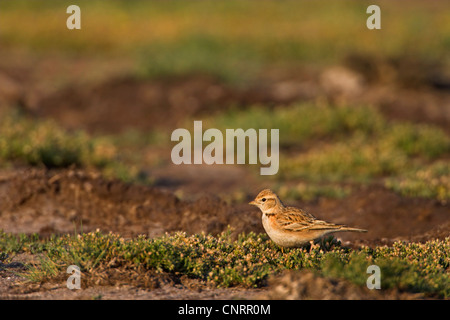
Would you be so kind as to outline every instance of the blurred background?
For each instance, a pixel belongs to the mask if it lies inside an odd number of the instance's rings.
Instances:
[[[103,223],[105,227],[123,232],[157,234],[170,230],[219,232],[233,222],[239,231],[261,230],[257,214],[245,204],[263,188],[273,188],[285,202],[302,205],[322,218],[372,229],[366,239],[404,236],[425,238],[427,232],[448,233],[448,201],[450,197],[450,5],[445,1],[376,1],[381,9],[381,30],[369,30],[366,26],[368,2],[358,1],[83,1],[15,1],[0,2],[0,157],[3,205],[4,214],[0,216],[5,230],[47,233],[62,232],[73,228],[72,220],[80,219],[87,230]],[[170,158],[172,130],[181,127],[192,130],[194,120],[202,120],[205,128],[280,129],[280,171],[273,177],[259,177],[259,165],[173,165]],[[81,30],[68,30],[66,8],[74,3],[81,8]],[[178,201],[193,201],[193,206],[181,209]],[[58,192],[51,188],[53,181],[60,181]],[[116,181],[116,189],[105,187],[109,181]],[[25,216],[22,225],[11,217]],[[143,222],[153,213],[154,223]],[[242,218],[237,213],[251,211]]]

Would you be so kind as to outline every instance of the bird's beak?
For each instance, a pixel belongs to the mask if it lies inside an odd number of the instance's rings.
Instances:
[[[257,206],[257,203],[254,201],[249,202],[250,206],[251,205]]]

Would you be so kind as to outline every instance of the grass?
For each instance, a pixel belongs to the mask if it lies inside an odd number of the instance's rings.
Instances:
[[[377,247],[376,249],[364,248],[360,251],[356,251],[352,252],[347,255],[340,255],[332,252],[322,260],[322,271],[325,276],[341,278],[347,279],[359,285],[365,285],[367,280],[367,275],[365,272],[368,266],[373,264],[379,266],[381,271],[381,289],[396,288],[401,291],[431,293],[432,292],[438,293],[443,297],[448,297],[449,293],[449,277],[448,270],[450,261],[448,253],[449,251],[449,238],[443,241],[429,241],[423,244],[417,243],[409,243],[395,242],[392,247]]]
[[[103,167],[115,159],[117,151],[114,146],[109,141],[102,139],[93,139],[84,132],[80,131],[70,133],[58,126],[55,122],[48,120],[34,120],[12,113],[3,117],[0,121],[0,158],[7,161],[22,161],[27,164],[32,165],[44,165],[48,167],[66,167],[72,165],[82,166]]]
[[[349,186],[342,186],[338,184],[309,184],[301,182],[291,186],[276,186],[274,189],[277,194],[283,199],[295,200],[310,201],[320,198],[337,199],[341,199],[346,197],[352,193],[352,188]]]
[[[301,146],[312,140],[329,139],[335,140],[345,138],[350,134],[361,133],[365,135],[370,135],[379,131],[386,125],[385,120],[382,116],[373,109],[369,107],[358,108],[348,107],[337,107],[325,104],[311,103],[294,104],[289,107],[277,107],[270,109],[264,106],[252,106],[243,110],[235,109],[230,110],[213,118],[205,119],[205,126],[217,128],[223,130],[228,128],[259,129],[280,129],[280,146],[288,147],[291,146]]]
[[[443,162],[439,161],[422,169],[420,169],[398,177],[387,179],[385,183],[386,187],[395,191],[404,196],[413,197],[429,198],[436,199],[445,204],[450,198],[450,164],[447,162]]]
[[[241,81],[244,73],[250,78],[260,70],[261,66],[290,68],[301,63],[327,64],[339,61],[348,54],[354,52],[378,56],[403,56],[405,51],[416,57],[431,58],[448,66],[450,62],[448,58],[450,24],[447,19],[449,7],[442,3],[427,3],[415,1],[408,6],[389,1],[381,1],[382,13],[382,30],[371,31],[366,28],[367,5],[356,0],[335,2],[327,1],[312,3],[308,1],[260,1],[243,5],[241,1],[235,0],[225,2],[207,1],[194,2],[176,1],[133,2],[125,1],[78,1],[82,15],[82,29],[78,31],[68,31],[65,25],[67,17],[66,8],[73,3],[66,1],[46,0],[45,5],[23,0],[2,2],[0,13],[0,38],[4,48],[17,48],[44,53],[54,51],[66,54],[110,55],[131,56],[136,62],[136,72],[150,77],[195,72],[206,72],[233,81]]]
[[[285,147],[294,146],[308,146],[320,140],[327,142],[336,142],[345,141],[352,137],[367,139],[366,144],[371,144],[375,141],[383,148],[391,150],[399,150],[407,157],[419,156],[434,159],[450,152],[450,140],[443,130],[432,125],[395,122],[390,122],[377,110],[368,106],[357,107],[347,106],[338,106],[316,103],[302,103],[286,107],[276,107],[272,109],[262,106],[253,106],[243,110],[233,109],[225,112],[213,118],[205,119],[206,126],[224,130],[228,128],[280,129],[280,145]]]
[[[136,181],[140,178],[138,170],[127,167],[121,160],[116,146],[111,138],[103,137],[93,137],[83,131],[69,132],[51,120],[34,119],[26,117],[17,112],[10,112],[0,118],[0,164],[6,165],[12,163],[34,166],[44,166],[48,168],[65,168],[74,166],[83,168],[100,170],[108,178],[118,178],[124,181]]]
[[[321,148],[313,149],[303,154],[299,154],[283,162],[280,169],[282,177],[300,178],[315,182],[348,182],[367,183],[377,177],[391,176],[409,168],[407,167],[414,164],[400,150],[383,148],[377,141],[370,140],[364,137],[358,136],[347,139],[347,141],[341,141],[323,146]]]
[[[448,171],[444,161],[450,154],[450,137],[441,128],[432,125],[393,121],[389,121],[376,109],[369,107],[336,106],[308,103],[304,103],[285,107],[270,108],[257,106],[242,110],[231,110],[212,118],[205,119],[204,128],[213,127],[222,130],[229,128],[280,129],[280,170],[276,178],[284,183],[293,180],[300,181],[298,188],[289,192],[283,192],[289,197],[298,198],[301,192],[304,199],[313,199],[320,196],[334,197],[338,198],[350,193],[338,184],[356,183],[370,183],[381,180],[389,188],[406,196],[417,196],[436,199],[443,201],[449,199]]]
[[[237,85],[243,85],[255,79],[262,68],[263,60],[257,53],[255,48],[244,42],[240,43],[227,43],[209,36],[201,35],[193,35],[187,38],[180,39],[172,43],[167,43],[161,42],[153,43],[147,47],[142,49],[139,55],[140,59],[140,64],[137,68],[137,75],[144,78],[150,78],[159,79],[170,76],[181,77],[185,75],[200,74],[211,75],[225,83]]]
[[[0,233],[0,250],[5,253],[12,254],[23,251],[44,254],[41,263],[30,267],[24,275],[34,281],[49,281],[64,272],[68,266],[74,264],[79,266],[83,277],[88,278],[111,269],[123,268],[131,270],[153,271],[198,279],[217,287],[230,287],[234,286],[257,287],[264,285],[267,277],[287,269],[311,269],[329,277],[346,279],[360,285],[364,285],[367,278],[366,270],[369,265],[376,264],[381,268],[383,289],[394,288],[410,292],[421,292],[434,297],[449,297],[450,239],[429,241],[423,244],[397,242],[391,247],[363,248],[356,251],[343,247],[330,237],[326,243],[325,250],[314,248],[310,251],[303,249],[287,249],[284,253],[264,235],[242,234],[237,240],[230,239],[230,232],[225,232],[217,236],[199,234],[188,236],[184,233],[176,233],[153,239],[148,239],[142,236],[127,240],[116,234],[95,232],[73,236],[54,237],[48,240],[29,239],[25,235],[18,238],[4,233]]]
[[[377,178],[392,178],[420,170],[426,170],[434,165],[433,161],[447,157],[450,152],[450,138],[441,129],[426,125],[417,125],[406,123],[387,123],[374,135],[361,134],[357,132],[345,139],[322,145],[318,148],[312,148],[306,152],[295,155],[284,161],[280,169],[282,177],[299,177],[310,181],[353,182],[369,182]],[[446,172],[441,170],[442,174]]]
[[[450,153],[450,137],[441,129],[432,125],[424,124],[397,123],[386,130],[385,134],[381,137],[380,145],[389,149],[398,149],[408,157],[420,156],[429,159],[435,159]]]

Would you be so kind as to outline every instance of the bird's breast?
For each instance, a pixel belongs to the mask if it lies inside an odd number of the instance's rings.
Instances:
[[[277,225],[275,215],[271,215],[263,214],[262,217],[262,223],[264,228],[266,232],[269,236],[274,242],[278,243],[280,238],[282,238],[282,231]]]

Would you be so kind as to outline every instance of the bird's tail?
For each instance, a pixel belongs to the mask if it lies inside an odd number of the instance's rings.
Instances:
[[[363,233],[368,232],[368,230],[357,228],[345,227],[345,226],[341,228],[340,227],[339,231],[343,231],[358,232]]]

